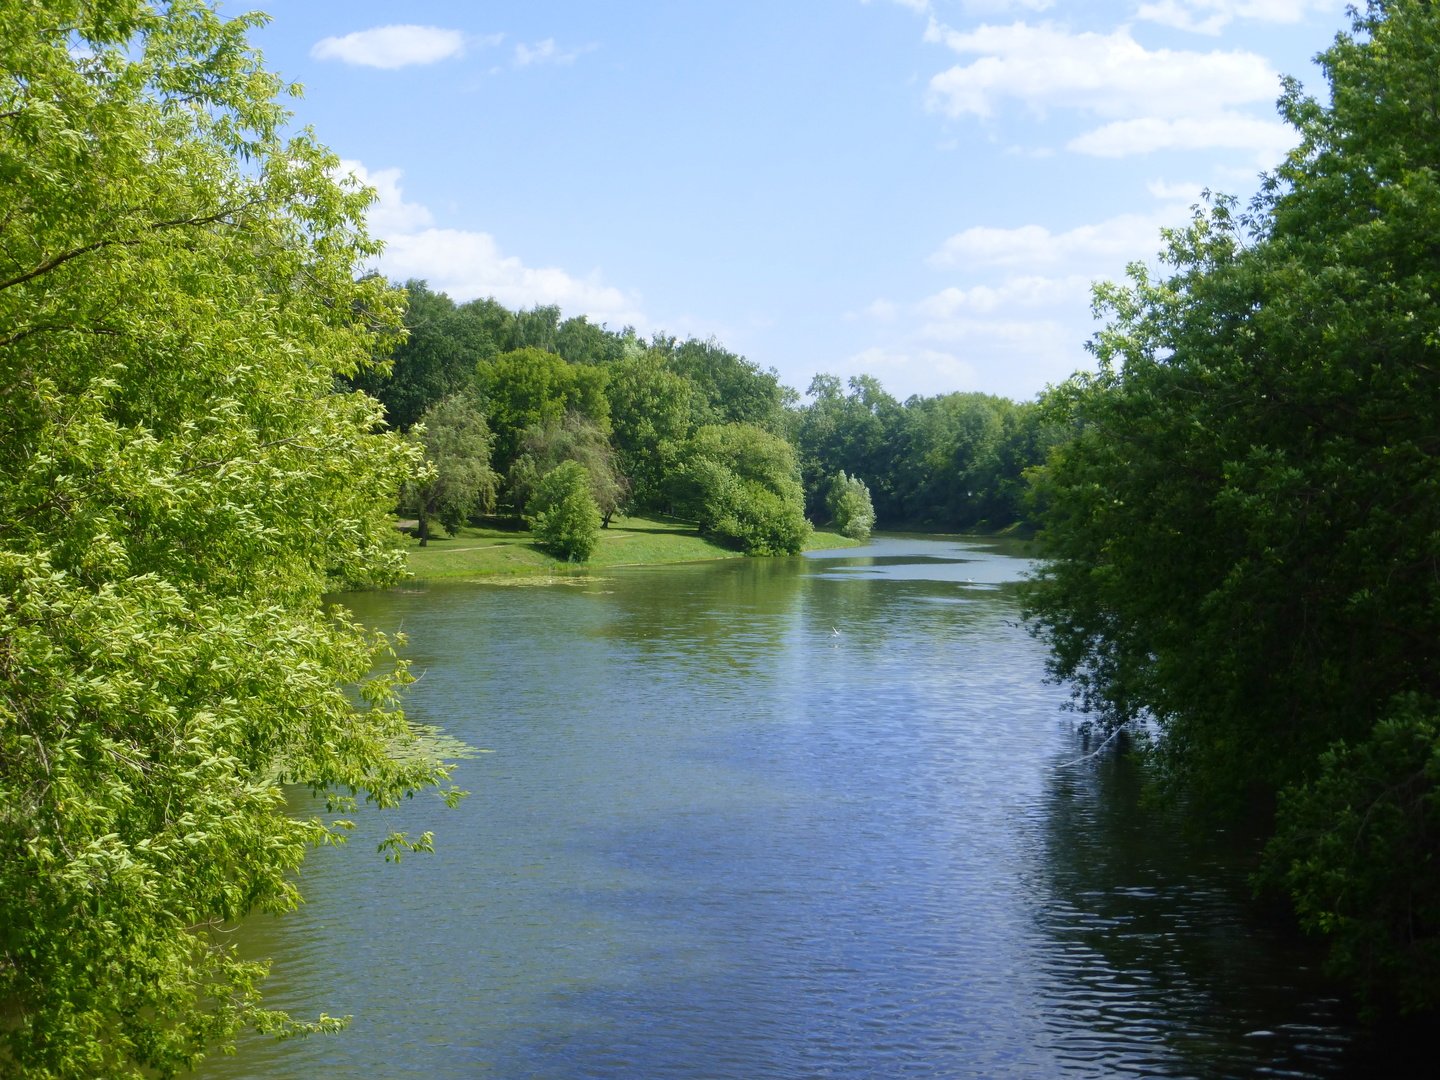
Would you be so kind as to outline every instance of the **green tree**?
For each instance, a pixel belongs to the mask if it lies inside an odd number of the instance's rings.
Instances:
[[[841,471],[833,477],[827,493],[826,503],[832,524],[846,537],[862,540],[868,538],[874,526],[876,518],[868,488],[863,482]]]
[[[490,465],[492,437],[477,404],[467,395],[457,393],[428,408],[408,435],[424,454],[425,468],[407,481],[402,490],[401,509],[417,515],[417,532],[421,547],[428,544],[430,519],[435,518],[452,537],[470,516],[492,510],[499,482]]]
[[[518,454],[523,433],[529,428],[559,421],[567,412],[578,413],[609,434],[609,405],[604,393],[606,370],[594,366],[568,363],[557,354],[530,346],[501,354],[478,365],[477,383],[495,439],[493,464],[497,472],[506,475]]]
[[[753,425],[775,434],[783,430],[787,390],[779,382],[778,374],[772,369],[766,370],[727,349],[713,339],[706,341],[691,339],[681,343],[657,337],[655,347],[664,353],[668,368],[689,380],[691,388],[691,429],[707,425],[741,423]]]
[[[847,394],[837,376],[818,374],[807,389],[812,401],[800,411],[795,428],[795,441],[800,457],[808,507],[818,516],[827,513],[827,501],[831,480],[838,471],[867,479],[868,487],[877,491],[882,515],[897,521],[905,516],[899,504],[890,496],[897,471],[897,453],[903,446],[898,438],[905,419],[900,405],[873,377],[864,375],[849,378]]]
[[[591,493],[591,480],[584,466],[575,461],[565,461],[547,473],[536,486],[528,505],[527,520],[539,544],[557,557],[579,562],[587,561],[599,543],[602,518]]]
[[[623,473],[631,479],[635,505],[649,510],[664,506],[667,478],[677,466],[681,446],[689,434],[690,381],[666,367],[663,355],[651,350],[612,363],[607,369],[606,393],[613,429],[613,439]]]
[[[0,6],[0,558],[0,1074],[29,1078],[172,1076],[249,1025],[269,1032],[313,1028],[263,1008],[258,991],[265,965],[240,960],[222,925],[253,911],[284,911],[298,901],[294,872],[308,846],[343,836],[342,822],[290,818],[278,782],[308,783],[341,810],[361,791],[385,805],[445,777],[443,766],[394,750],[410,738],[402,716],[385,705],[403,670],[370,675],[386,646],[321,599],[335,584],[393,580],[403,569],[387,515],[414,455],[396,435],[378,433],[379,407],[366,395],[333,391],[373,356],[376,329],[398,330],[399,298],[378,278],[355,279],[360,263],[378,252],[361,225],[371,194],[331,180],[338,161],[303,134],[286,139],[282,87],[245,41],[257,15],[224,22],[206,5],[177,0],[156,10],[137,0],[38,0]]]
[[[596,365],[603,365],[620,359],[624,352],[624,338],[602,326],[597,326],[589,322],[587,317],[582,315],[564,320],[558,327],[555,340],[555,350],[569,362]]]
[[[751,555],[799,554],[811,531],[804,514],[804,497],[794,450],[786,441],[752,425],[729,424],[701,427],[686,445],[682,457],[684,463],[671,480],[675,501],[681,513],[697,521],[702,532],[735,545]]]
[[[470,385],[478,359],[495,351],[485,336],[478,336],[448,296],[431,292],[423,281],[412,280],[405,283],[406,299],[403,339],[394,345],[390,364],[383,368],[371,367],[359,373],[353,384],[383,402],[389,424],[406,432],[427,409]]]
[[[608,527],[611,519],[625,505],[629,489],[627,478],[620,472],[616,454],[603,432],[585,417],[575,413],[567,413],[562,419],[530,427],[522,436],[519,455],[511,469],[509,480],[512,500],[519,511],[524,512],[540,481],[556,467],[567,461],[575,461],[585,467],[592,497],[601,515],[602,527]]]
[[[1433,654],[1440,637],[1440,447],[1433,418],[1440,413],[1436,328],[1440,323],[1440,192],[1439,10],[1416,0],[1373,3],[1321,58],[1332,93],[1324,105],[1288,82],[1280,107],[1302,138],[1244,217],[1222,198],[1167,240],[1168,276],[1158,280],[1133,267],[1130,286],[1102,288],[1097,301],[1112,319],[1093,344],[1101,366],[1052,392],[1044,409],[1072,434],[1040,477],[1051,560],[1029,599],[1039,630],[1054,648],[1054,668],[1106,725],[1146,718],[1158,727],[1157,759],[1175,781],[1222,807],[1282,802],[1269,879],[1286,883],[1307,926],[1334,936],[1336,962],[1379,1007],[1440,1005],[1436,864],[1440,671]]]

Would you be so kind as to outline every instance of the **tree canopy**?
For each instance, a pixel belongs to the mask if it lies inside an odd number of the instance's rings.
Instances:
[[[342,823],[289,817],[279,782],[308,783],[341,810],[360,791],[384,804],[444,779],[446,769],[417,755],[394,756],[410,737],[402,716],[385,705],[403,669],[372,670],[387,646],[321,600],[337,584],[393,580],[402,568],[388,512],[415,456],[396,436],[378,433],[379,409],[368,396],[334,390],[375,355],[378,330],[397,330],[400,298],[381,279],[356,276],[376,248],[360,224],[371,193],[332,180],[338,161],[305,134],[284,138],[283,87],[246,43],[257,16],[224,21],[205,4],[176,0],[156,10],[138,0],[37,0],[0,7],[0,572],[0,1072],[29,1078],[171,1076],[248,1025],[271,1031],[305,1027],[261,1006],[262,965],[238,959],[222,925],[251,911],[289,909],[298,899],[292,873],[308,845],[342,836]]]
[[[438,519],[452,537],[469,517],[492,510],[498,489],[498,478],[490,465],[493,440],[484,417],[470,396],[459,392],[431,406],[419,417],[419,424],[408,433],[408,439],[422,449],[426,467],[406,482],[401,493],[401,510],[417,514],[417,531],[421,547],[428,543],[430,519]]]
[[[799,554],[811,530],[805,517],[798,465],[792,448],[785,440],[749,424],[726,424],[701,427],[683,449],[683,464],[673,480],[676,503],[688,517],[698,521],[702,532],[740,548],[750,555]]]
[[[1440,892],[1436,878],[1440,615],[1440,368],[1440,174],[1439,11],[1417,0],[1372,3],[1320,59],[1332,91],[1327,105],[1288,82],[1280,109],[1302,138],[1245,215],[1221,197],[1168,237],[1163,278],[1132,267],[1129,285],[1101,288],[1096,299],[1111,321],[1093,344],[1100,368],[1055,390],[1046,412],[1073,434],[1041,476],[1049,563],[1029,601],[1039,630],[1055,649],[1054,671],[1073,683],[1081,703],[1106,724],[1154,723],[1159,761],[1173,780],[1218,806],[1280,805],[1269,876],[1289,889],[1306,924],[1334,936],[1336,966],[1355,980],[1375,1007],[1440,1005]]]

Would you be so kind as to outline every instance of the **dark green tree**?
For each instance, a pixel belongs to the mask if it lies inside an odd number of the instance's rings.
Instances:
[[[430,406],[470,385],[477,361],[494,347],[463,333],[455,305],[448,296],[432,292],[423,281],[406,281],[405,335],[393,348],[390,366],[359,373],[354,384],[379,400],[385,406],[387,422],[398,430],[407,431]]]
[[[904,420],[900,404],[871,376],[851,377],[846,394],[838,377],[821,374],[813,379],[807,391],[812,401],[799,411],[793,437],[799,454],[809,510],[818,517],[827,514],[826,502],[832,477],[839,471],[864,480],[874,496],[876,490],[890,520],[899,520],[904,516],[886,495],[892,490],[896,461],[894,455],[898,430]]]
[[[1071,433],[1040,478],[1050,561],[1029,600],[1037,628],[1054,648],[1053,666],[1103,724],[1154,723],[1157,759],[1169,777],[1211,805],[1234,808],[1283,802],[1271,851],[1271,879],[1284,881],[1307,925],[1334,936],[1336,964],[1379,1006],[1440,1006],[1440,935],[1434,867],[1440,859],[1440,750],[1434,736],[1440,685],[1440,440],[1434,420],[1440,413],[1440,187],[1440,10],[1416,0],[1372,3],[1320,59],[1332,91],[1327,105],[1288,83],[1280,107],[1302,138],[1244,217],[1222,198],[1167,238],[1165,278],[1132,267],[1129,287],[1103,287],[1096,299],[1111,321],[1093,344],[1100,368],[1053,391],[1044,409]]]
[[[606,393],[613,430],[613,442],[619,456],[621,470],[631,481],[635,506],[645,509],[661,509],[667,500],[665,482],[677,466],[681,446],[689,434],[691,383],[666,366],[663,354],[647,351],[615,362],[607,368]]]
[[[478,365],[476,383],[495,441],[493,464],[497,472],[507,475],[518,454],[523,433],[533,426],[559,422],[567,412],[578,413],[608,435],[609,427],[609,405],[604,393],[606,370],[595,366],[568,363],[558,355],[532,346],[501,354]]]
[[[618,360],[624,355],[624,337],[600,326],[590,323],[587,317],[582,315],[566,319],[560,323],[555,336],[555,350],[568,362],[596,365],[608,364]]]
[[[789,397],[774,369],[766,370],[725,348],[713,339],[702,341],[693,338],[680,344],[661,338],[654,345],[665,354],[667,367],[688,379],[692,387],[690,428],[694,429],[706,425],[733,423],[751,424],[777,435],[784,429],[784,408]]]

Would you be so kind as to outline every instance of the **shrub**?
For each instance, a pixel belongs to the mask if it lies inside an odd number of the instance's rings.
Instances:
[[[585,467],[574,461],[567,461],[551,470],[537,484],[528,505],[527,520],[539,544],[556,557],[579,562],[587,561],[599,543],[601,526],[601,515],[592,494],[589,474]]]

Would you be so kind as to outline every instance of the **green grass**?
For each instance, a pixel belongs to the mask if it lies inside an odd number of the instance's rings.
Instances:
[[[543,552],[519,523],[496,519],[478,527],[463,527],[456,536],[433,535],[424,549],[412,537],[406,540],[410,570],[417,580],[450,578],[540,578],[630,565],[649,565],[741,557],[737,551],[717,545],[699,535],[693,524],[660,517],[618,517],[602,532],[600,544],[590,561],[583,564],[566,563]],[[833,532],[815,531],[806,549],[817,550],[854,546],[858,543]]]

